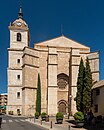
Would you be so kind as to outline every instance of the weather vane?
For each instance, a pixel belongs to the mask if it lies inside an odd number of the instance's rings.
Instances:
[[[22,18],[21,19],[23,18],[22,7],[22,0],[18,1],[20,2],[20,9],[18,14],[18,18]]]
[[[20,7],[22,7],[22,0],[20,0]]]

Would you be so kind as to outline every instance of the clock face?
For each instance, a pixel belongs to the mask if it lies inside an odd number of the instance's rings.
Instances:
[[[19,26],[21,26],[21,22],[19,22],[15,23]]]

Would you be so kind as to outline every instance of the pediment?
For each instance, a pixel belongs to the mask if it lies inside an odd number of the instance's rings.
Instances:
[[[79,43],[64,36],[62,36],[49,40],[42,42],[34,44],[36,45],[43,46],[47,46],[58,47],[62,47],[75,48],[81,48],[88,49],[90,48],[86,46]]]

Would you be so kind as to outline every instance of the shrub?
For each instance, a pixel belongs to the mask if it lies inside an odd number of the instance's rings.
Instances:
[[[74,119],[79,121],[83,121],[84,119],[84,114],[83,113],[79,111],[78,113],[77,111],[74,115]]]
[[[46,117],[47,114],[44,112],[41,114],[41,117]]]
[[[36,118],[40,117],[39,116],[39,112],[36,112],[35,115]]]
[[[56,119],[63,119],[63,117],[64,117],[62,113],[58,112],[56,115]]]
[[[9,111],[9,115],[13,115],[13,111]]]

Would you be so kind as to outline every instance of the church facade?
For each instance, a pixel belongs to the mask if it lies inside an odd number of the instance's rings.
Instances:
[[[90,52],[90,47],[88,47],[72,40],[64,36],[62,36],[49,40],[43,42],[37,43],[34,44],[34,48],[29,48],[30,37],[28,25],[26,23],[23,19],[22,7],[21,9],[20,7],[19,16],[15,21],[11,23],[9,27],[10,33],[10,48],[8,48],[8,102],[7,113],[11,112],[12,111],[14,115],[19,113],[26,116],[30,115],[34,115],[36,107],[36,96],[37,90],[38,74],[40,74],[41,88],[41,111],[46,113],[50,115],[54,115],[58,112],[62,112],[62,113],[66,114],[71,112],[73,115],[76,111],[76,103],[74,100],[77,90],[77,86],[76,88],[77,83],[78,71],[81,57],[83,58],[84,62],[85,63],[87,56],[89,59],[92,73],[93,81],[99,81],[99,53],[97,52]]]

